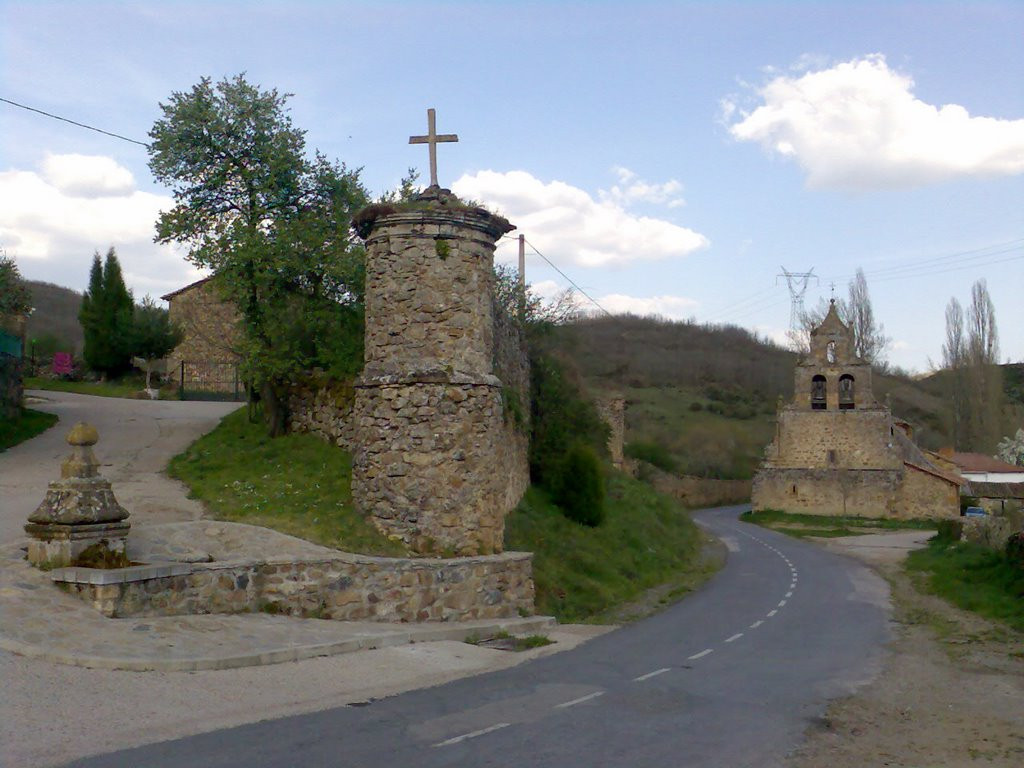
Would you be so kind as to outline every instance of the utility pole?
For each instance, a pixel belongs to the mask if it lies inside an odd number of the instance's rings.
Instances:
[[[791,272],[782,267],[782,273],[777,278],[785,277],[791,297],[791,308],[790,331],[798,331],[804,310],[803,300],[808,286],[809,281],[812,277],[817,283],[819,279],[813,273],[813,266],[808,272],[802,273]]]
[[[525,259],[525,236],[521,233],[518,237],[518,298],[520,319],[525,321],[526,303]]]

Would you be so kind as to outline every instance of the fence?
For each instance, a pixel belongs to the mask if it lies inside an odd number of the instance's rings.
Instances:
[[[230,362],[193,361],[181,361],[178,375],[179,398],[183,400],[219,400],[240,401],[245,399],[245,388],[239,377],[238,364]]]

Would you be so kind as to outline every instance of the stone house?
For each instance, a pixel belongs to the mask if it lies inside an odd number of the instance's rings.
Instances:
[[[823,322],[811,332],[810,350],[796,366],[793,401],[780,407],[777,417],[776,434],[753,481],[752,504],[754,511],[773,509],[796,513],[905,518],[947,518],[959,516],[960,477],[934,463],[913,441],[909,425],[893,417],[889,407],[878,403],[872,393],[872,366],[854,354],[852,331],[841,321],[833,301]]]
[[[183,329],[183,339],[168,357],[167,374],[172,382],[200,390],[227,392],[237,388],[237,366],[241,356],[237,350],[241,339],[240,316],[237,309],[217,293],[213,275],[202,279],[161,297],[169,303],[169,319]]]

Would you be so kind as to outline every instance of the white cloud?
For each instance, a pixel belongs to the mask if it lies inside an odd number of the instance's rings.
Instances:
[[[69,196],[91,198],[118,196],[130,196],[135,188],[135,181],[131,172],[109,157],[74,154],[48,154],[43,162],[42,175],[47,182],[61,192]]]
[[[626,313],[643,316],[657,316],[673,320],[684,320],[693,316],[695,309],[699,306],[699,302],[691,298],[679,296],[665,295],[646,297],[637,297],[621,294],[609,294],[596,298],[597,303],[612,314],[622,314]]]
[[[497,172],[488,170],[462,176],[451,187],[461,197],[477,200],[497,209],[525,234],[529,242],[549,258],[587,267],[619,266],[640,260],[658,260],[683,257],[710,244],[704,235],[662,219],[636,215],[628,211],[623,203],[610,198],[595,200],[588,192],[560,181],[544,182],[523,171]],[[499,248],[502,258],[512,258],[515,246],[508,244]]]
[[[794,77],[778,76],[758,91],[762,104],[749,112],[740,111],[732,100],[723,101],[723,113],[732,135],[738,140],[757,142],[772,152],[795,159],[806,172],[808,186],[854,189],[872,189],[916,186],[966,176],[994,176],[1024,173],[1024,119],[1010,120],[987,117],[972,117],[964,107],[952,103],[937,108],[914,97],[912,77],[890,69],[883,55],[874,54]]]
[[[644,202],[665,205],[670,208],[677,208],[685,205],[685,200],[679,195],[682,191],[682,184],[674,179],[660,184],[647,182],[639,178],[635,172],[623,167],[615,167],[611,170],[618,176],[619,182],[608,190],[599,190],[599,196],[602,201],[611,201],[623,207],[627,207],[636,202]]]
[[[171,198],[136,190],[132,174],[109,157],[73,155],[48,155],[39,172],[20,170],[0,171],[0,245],[18,261],[23,277],[48,281],[80,290],[86,285],[93,252],[104,254],[111,245],[116,249],[128,285],[139,298],[146,293],[159,295],[194,280],[197,271],[188,265],[173,247],[153,244],[154,224],[160,211],[173,205]]]

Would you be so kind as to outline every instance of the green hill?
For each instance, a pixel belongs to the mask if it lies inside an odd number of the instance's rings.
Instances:
[[[32,341],[36,341],[37,351],[73,351],[76,355],[81,353],[84,340],[83,333],[78,317],[82,296],[79,292],[50,283],[37,281],[25,281],[31,292],[33,311],[29,317],[27,328],[27,354],[32,354]]]
[[[791,398],[796,354],[738,327],[701,325],[646,317],[620,315],[588,318],[558,328],[553,338],[559,354],[576,368],[595,397],[618,392],[627,399],[626,442],[643,451],[658,450],[677,473],[709,477],[750,478],[774,432],[774,417],[779,397]],[[873,377],[875,397],[883,403],[888,395],[894,414],[914,426],[916,439],[924,448],[935,449],[951,444],[951,413],[942,372],[920,379],[877,371]],[[1003,366],[1006,398],[1004,434],[1010,434],[1024,422],[1024,364]]]

